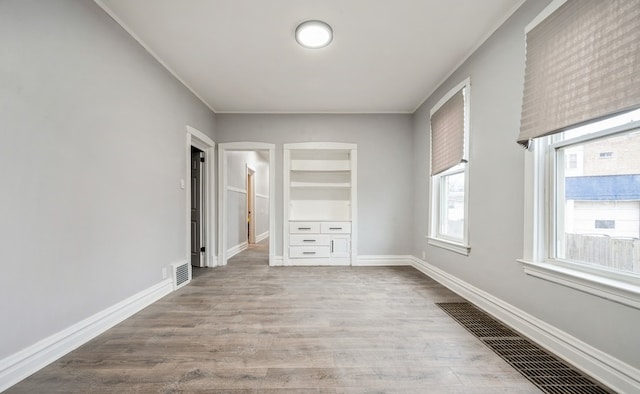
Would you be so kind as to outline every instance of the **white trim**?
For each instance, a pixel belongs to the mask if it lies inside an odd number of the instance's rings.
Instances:
[[[466,87],[470,87],[470,77],[467,77],[466,79],[459,83],[448,91],[430,110],[430,119],[437,110],[438,110],[450,99],[458,92]],[[465,103],[468,99],[468,97],[465,97]],[[466,107],[466,103],[465,106]]]
[[[394,115],[399,114],[408,115],[413,114],[416,110],[380,110],[358,111],[352,111],[348,110],[340,111],[295,110],[285,111],[269,111],[254,109],[255,110],[248,109],[239,111],[233,110],[218,110],[214,112],[217,114],[240,114],[263,115],[284,115],[291,114],[300,115],[298,114],[307,115],[325,115],[329,114],[350,115],[368,115],[372,114],[379,115]]]
[[[240,188],[232,186],[228,186],[226,187],[227,191],[231,191],[243,194],[247,194],[247,190]]]
[[[249,151],[268,150],[269,174],[269,234],[275,234],[275,215],[276,209],[275,202],[275,182],[276,178],[275,163],[275,144],[255,142],[231,142],[218,144],[218,233],[218,265],[226,265],[228,257],[226,247],[227,236],[226,231],[226,226],[228,219],[227,200],[225,191],[227,190],[227,164],[226,155],[227,151]],[[275,242],[274,237],[269,237],[269,264],[273,266],[273,260],[275,257]]]
[[[188,132],[199,140],[203,142],[210,147],[215,146],[215,142],[212,139],[202,132],[191,126],[187,125],[186,127],[187,131]]]
[[[119,323],[172,292],[173,284],[171,279],[166,279],[150,287],[69,327],[42,340],[12,355],[0,360],[0,392],[5,390],[27,377],[106,331]]]
[[[226,253],[227,259],[231,258],[236,255],[248,249],[248,243],[249,242],[245,241],[243,242],[228,249],[227,249]]]
[[[592,376],[617,392],[626,393],[636,392],[640,384],[640,370],[594,347],[486,292],[420,259],[413,257],[413,266],[417,269],[487,312],[493,316],[579,369]]]
[[[191,211],[191,146],[195,146],[204,152],[205,162],[203,169],[204,197],[203,206],[205,218],[204,237],[205,252],[201,259],[204,259],[204,267],[211,267],[216,266],[217,258],[215,255],[216,246],[215,241],[216,238],[214,229],[216,221],[215,198],[215,142],[206,135],[193,127],[186,125],[186,140],[185,155],[186,159],[185,176],[185,226],[185,258],[191,264],[191,233],[190,229]]]
[[[640,309],[640,286],[626,282],[623,282],[597,275],[584,272],[566,267],[561,267],[555,264],[543,263],[538,263],[525,260],[517,260],[523,264],[524,271],[529,275],[545,280],[562,285],[615,302],[638,309]]]
[[[564,4],[568,0],[555,0],[547,6],[525,27],[525,34],[529,33],[533,29],[554,12]]]
[[[116,15],[102,0],[94,0],[95,3],[101,8],[117,23],[133,38],[161,65],[172,74],[172,76],[184,86],[207,107],[213,112],[216,113],[215,109],[206,101],[188,84],[164,62],[165,61],[150,48],[129,26],[125,24],[123,20]]]
[[[284,266],[284,261],[283,256],[274,256],[272,260],[270,261],[269,265],[272,266]]]
[[[353,266],[412,266],[412,256],[408,255],[362,255],[357,257],[357,261],[352,263]]]
[[[269,196],[267,195],[256,193],[256,195],[254,195],[258,198],[267,199],[269,199]]]
[[[270,233],[268,232],[270,231],[265,231],[265,232],[256,236],[256,243],[259,243],[268,238]]]
[[[330,257],[326,258],[289,258],[283,262],[283,266],[350,266],[351,264],[350,258],[341,258]]]
[[[450,68],[451,71],[438,83],[435,86],[418,104],[410,113],[415,114],[420,108],[436,91],[439,88],[469,59],[504,23],[524,4],[526,0],[521,0],[511,8],[502,18],[498,20],[488,32],[478,40],[476,44],[467,53],[456,65]]]
[[[311,149],[342,150],[357,150],[357,144],[353,143],[331,142],[303,142],[299,143],[290,143],[284,144],[283,149],[287,150],[307,149]]]
[[[428,236],[424,238],[426,238],[429,245],[435,246],[467,256],[470,254],[471,246],[460,243],[438,238]]]

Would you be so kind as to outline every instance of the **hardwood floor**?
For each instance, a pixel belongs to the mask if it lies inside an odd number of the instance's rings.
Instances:
[[[7,393],[249,392],[374,393],[537,393],[541,392],[433,303],[461,301],[459,297],[411,267],[267,267],[266,243],[252,248],[231,259],[226,267],[197,270],[191,284],[171,294],[11,388]]]

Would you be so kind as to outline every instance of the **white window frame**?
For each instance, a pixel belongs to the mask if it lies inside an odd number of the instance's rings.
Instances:
[[[464,255],[469,255],[471,248],[469,244],[469,209],[469,165],[468,161],[469,141],[469,131],[470,125],[469,121],[470,109],[470,78],[467,78],[449,91],[442,97],[430,111],[430,117],[452,97],[461,90],[463,90],[464,102],[464,160],[461,164],[436,175],[430,176],[430,187],[429,204],[430,208],[429,223],[429,231],[426,238],[428,244],[434,246],[446,249]],[[449,237],[440,233],[441,224],[440,220],[443,208],[441,204],[442,199],[441,181],[443,177],[456,174],[463,172],[465,177],[464,212],[463,239]]]
[[[532,142],[530,152],[525,152],[525,209],[524,246],[523,259],[517,260],[523,264],[524,271],[529,275],[559,284],[629,306],[640,309],[640,275],[628,273],[588,264],[556,258],[556,235],[555,216],[563,213],[555,211],[556,181],[557,167],[555,150],[560,147],[596,139],[640,128],[640,120],[604,129],[587,135],[564,139],[561,134],[540,138]]]

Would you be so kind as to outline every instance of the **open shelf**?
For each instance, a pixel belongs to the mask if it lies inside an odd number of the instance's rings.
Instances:
[[[347,160],[292,160],[290,170],[294,172],[313,172],[317,171],[322,172],[346,172],[350,171],[350,167],[351,163]]]
[[[357,148],[355,144],[324,142],[284,144],[284,217],[285,223],[284,236],[284,265],[301,263],[316,264],[349,265],[357,252],[357,220],[356,198],[357,194],[356,169]],[[327,237],[326,249],[331,245],[327,257],[314,249],[314,245],[300,245],[296,243],[295,232],[291,232],[291,223],[302,223],[307,231],[308,237]],[[337,233],[327,230],[332,225],[350,229]],[[300,250],[307,251],[310,257],[301,259]],[[289,243],[293,239],[293,246]]]
[[[352,184],[348,183],[327,183],[305,182],[291,182],[290,187],[293,188],[310,188],[314,189],[335,188],[350,188]]]

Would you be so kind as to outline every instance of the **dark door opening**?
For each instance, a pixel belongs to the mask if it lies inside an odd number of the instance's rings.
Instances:
[[[203,192],[201,171],[204,158],[204,151],[192,146],[191,149],[191,263],[193,266],[202,267],[202,255],[204,251],[202,239],[203,217],[202,200],[203,202],[202,190]]]

